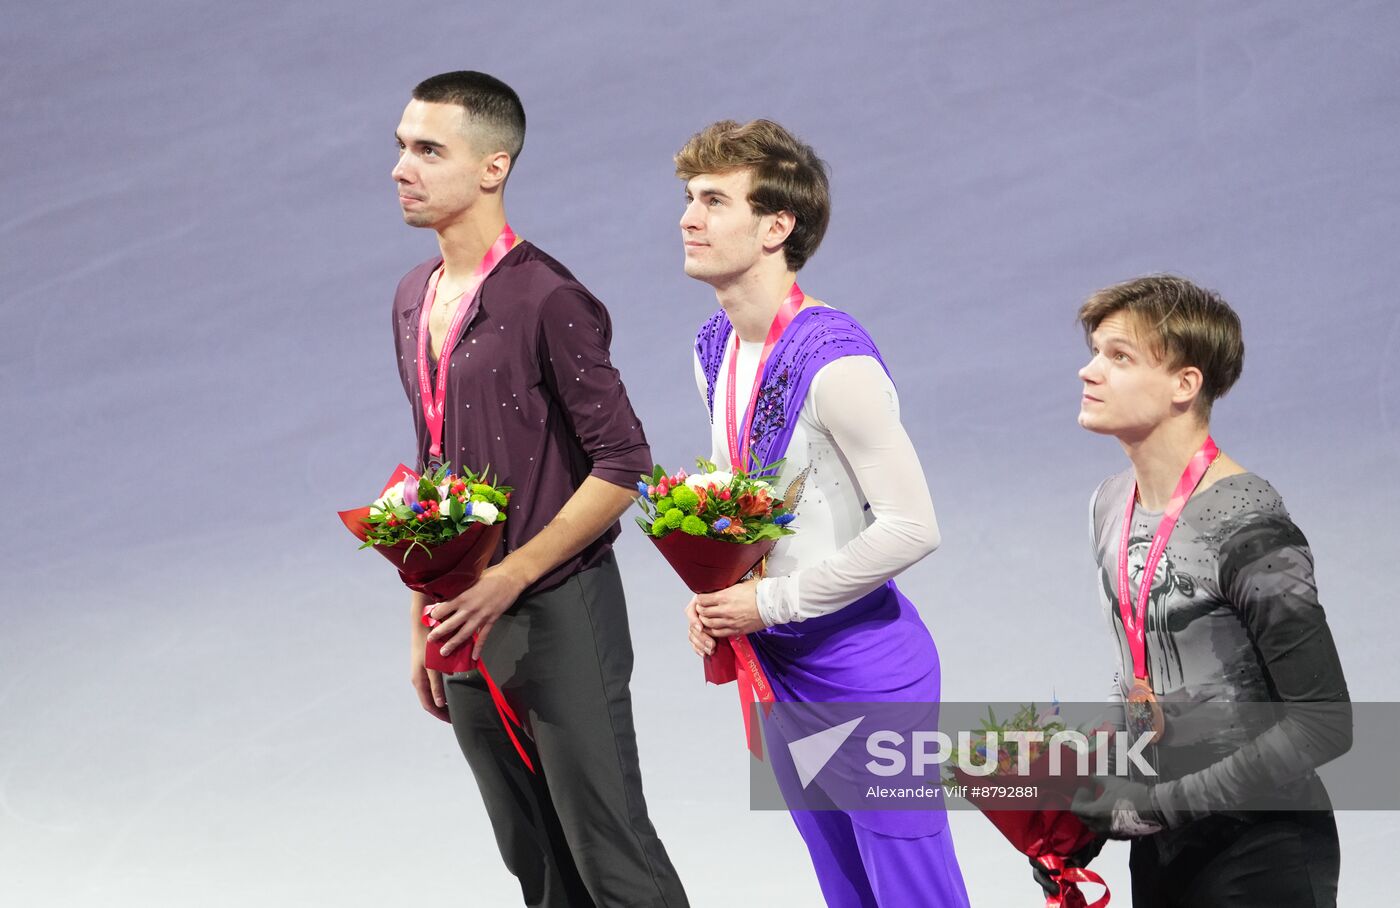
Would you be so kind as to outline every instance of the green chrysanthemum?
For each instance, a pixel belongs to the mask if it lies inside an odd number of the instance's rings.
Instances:
[[[669,495],[660,499],[656,503],[656,507],[659,513],[663,514],[675,506],[674,500]]]
[[[679,507],[672,507],[665,512],[664,516],[664,520],[668,528],[676,528],[681,526],[686,515]]]
[[[663,536],[670,528],[664,518],[658,518],[652,525],[650,532],[654,536],[658,537]]]
[[[675,506],[689,514],[693,514],[698,506],[699,498],[695,491],[687,486],[681,485],[671,493]]]
[[[697,516],[693,515],[686,515],[681,523],[680,528],[684,533],[694,536],[703,536],[707,534],[708,528],[705,522]]]

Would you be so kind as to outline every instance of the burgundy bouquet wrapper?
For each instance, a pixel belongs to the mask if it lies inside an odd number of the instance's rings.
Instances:
[[[464,592],[478,581],[501,542],[504,528],[500,522],[492,524],[473,524],[462,534],[429,550],[406,541],[390,546],[371,546],[395,566],[404,584],[435,602],[446,601]],[[442,656],[439,643],[430,640],[425,647],[425,668],[446,673],[466,672],[479,667],[505,729],[525,765],[533,772],[534,768],[526,749],[515,731],[524,727],[485,668],[472,658],[473,645],[468,643],[446,658]],[[367,541],[369,506],[338,512],[349,531],[362,541]],[[380,494],[407,478],[418,476],[409,468],[400,464]],[[430,623],[425,612],[424,623]]]
[[[454,539],[433,548],[431,560],[420,546],[407,554],[407,561],[403,560],[407,544],[402,542],[393,547],[375,547],[395,563],[406,586],[423,594],[435,603],[453,598],[474,585],[480,578],[500,543],[504,529],[502,523],[490,524],[476,524]],[[449,656],[442,657],[439,641],[427,641],[425,653],[425,668],[450,673],[470,671],[476,667],[472,646],[463,646]]]
[[[733,586],[770,553],[777,540],[767,539],[751,543],[734,543],[708,537],[694,536],[674,530],[662,537],[648,536],[690,590],[696,593],[715,592]],[[723,646],[704,659],[705,679],[711,683],[722,684],[737,680],[737,670],[733,647]]]
[[[396,567],[405,586],[423,594],[434,602],[442,602],[455,597],[477,583],[503,538],[503,523],[490,524],[476,524],[457,537],[428,550],[405,541],[393,546],[372,546]],[[475,661],[470,658],[471,647],[464,647],[444,660],[436,642],[430,642],[425,653],[425,667],[448,673],[468,671],[475,667]],[[366,537],[365,519],[369,508],[340,512],[342,519],[354,534],[363,541]]]
[[[403,541],[392,546],[372,546],[375,550],[391,562],[399,572],[402,581],[409,588],[424,594],[436,602],[446,601],[458,595],[475,584],[487,566],[503,535],[503,523],[485,524],[477,523],[455,538],[427,550],[422,546]],[[369,512],[367,508],[340,514],[355,535],[363,541],[367,537],[364,523],[352,524],[357,511]]]
[[[1046,899],[1046,908],[1103,908],[1109,904],[1110,896],[1107,885],[1097,874],[1082,868],[1066,867],[1064,862],[1095,839],[1098,835],[1084,825],[1069,809],[1074,789],[1081,781],[1072,776],[1063,777],[1051,776],[1049,770],[1049,750],[1044,750],[1029,764],[1027,774],[1011,776],[972,776],[960,770],[953,770],[958,784],[969,786],[967,800],[979,809],[1017,850],[1059,874],[1061,893]],[[1049,792],[1049,800],[1057,806],[1030,810],[1002,809],[1012,800],[990,796],[972,796],[971,789],[979,785],[1009,784],[1034,785],[1040,793]],[[1105,891],[1099,899],[1089,904],[1077,885],[1081,881],[1103,886]],[[1067,748],[1062,751],[1062,767],[1074,766],[1075,753]]]

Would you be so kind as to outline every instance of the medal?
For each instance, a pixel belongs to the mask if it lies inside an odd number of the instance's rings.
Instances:
[[[1158,741],[1164,733],[1164,717],[1162,709],[1146,680],[1135,678],[1134,683],[1128,694],[1125,705],[1128,731],[1134,737],[1149,735],[1152,742]]]
[[[1181,477],[1157,528],[1144,563],[1135,608],[1130,589],[1128,558],[1132,521],[1137,495],[1137,484],[1133,485],[1125,507],[1118,554],[1118,573],[1119,611],[1124,627],[1133,664],[1134,681],[1125,704],[1129,731],[1136,735],[1151,735],[1151,741],[1158,741],[1164,734],[1164,714],[1148,680],[1145,639],[1147,608],[1156,571],[1175,525],[1192,494],[1220,452],[1213,440],[1208,435],[1201,448],[1193,455]]]

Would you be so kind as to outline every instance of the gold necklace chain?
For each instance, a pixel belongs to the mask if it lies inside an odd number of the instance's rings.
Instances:
[[[464,288],[453,296],[445,299],[437,298],[434,302],[439,302],[444,305],[450,304],[463,296],[468,288]]]

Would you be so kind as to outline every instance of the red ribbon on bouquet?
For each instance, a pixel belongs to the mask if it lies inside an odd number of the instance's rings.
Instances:
[[[1047,746],[1029,765],[1025,774],[1017,773],[1009,777],[1017,784],[1034,785],[1041,807],[1036,809],[1017,808],[1018,799],[993,794],[974,795],[980,780],[958,769],[953,772],[957,781],[967,787],[966,800],[978,808],[1015,848],[1055,874],[1060,884],[1059,893],[1046,897],[1045,908],[1103,908],[1109,904],[1111,893],[1101,876],[1085,868],[1066,865],[1066,858],[1079,852],[1096,839],[1097,835],[1069,810],[1078,778],[1053,775],[1049,772],[1050,750]],[[1089,904],[1077,884],[1082,882],[1102,886],[1105,891],[1095,902]],[[1065,745],[1060,744],[1061,756],[1066,756]]]
[[[1045,908],[1103,908],[1109,904],[1110,896],[1107,885],[1101,876],[1085,868],[1065,865],[1063,857],[1053,854],[1037,856],[1035,860],[1048,870],[1061,884],[1060,893],[1046,897]],[[1101,886],[1106,890],[1094,903],[1087,903],[1085,896],[1078,889],[1077,884],[1085,882]]]
[[[453,655],[444,657],[441,652],[441,642],[430,640],[426,643],[425,667],[444,673],[453,673],[478,670],[485,682],[503,727],[521,759],[532,773],[536,770],[515,730],[520,729],[524,733],[523,725],[506,700],[502,692],[483,663],[472,656],[476,637],[474,633],[472,638]],[[422,622],[427,627],[432,628],[441,623],[429,616],[436,603],[426,603],[423,610]]]
[[[427,614],[436,603],[453,599],[477,582],[500,543],[504,525],[476,523],[455,538],[427,550],[404,540],[392,546],[372,546],[395,566],[405,586],[433,600],[425,606],[422,621],[429,628],[438,623]],[[532,773],[536,770],[515,730],[524,731],[523,726],[484,664],[472,658],[473,643],[469,642],[451,656],[443,658],[439,643],[430,640],[425,647],[425,668],[446,673],[479,670],[486,684],[499,717],[519,756]],[[338,512],[344,524],[361,541],[367,541],[369,506]],[[418,480],[420,475],[400,463],[380,494],[380,498],[407,479]]]

